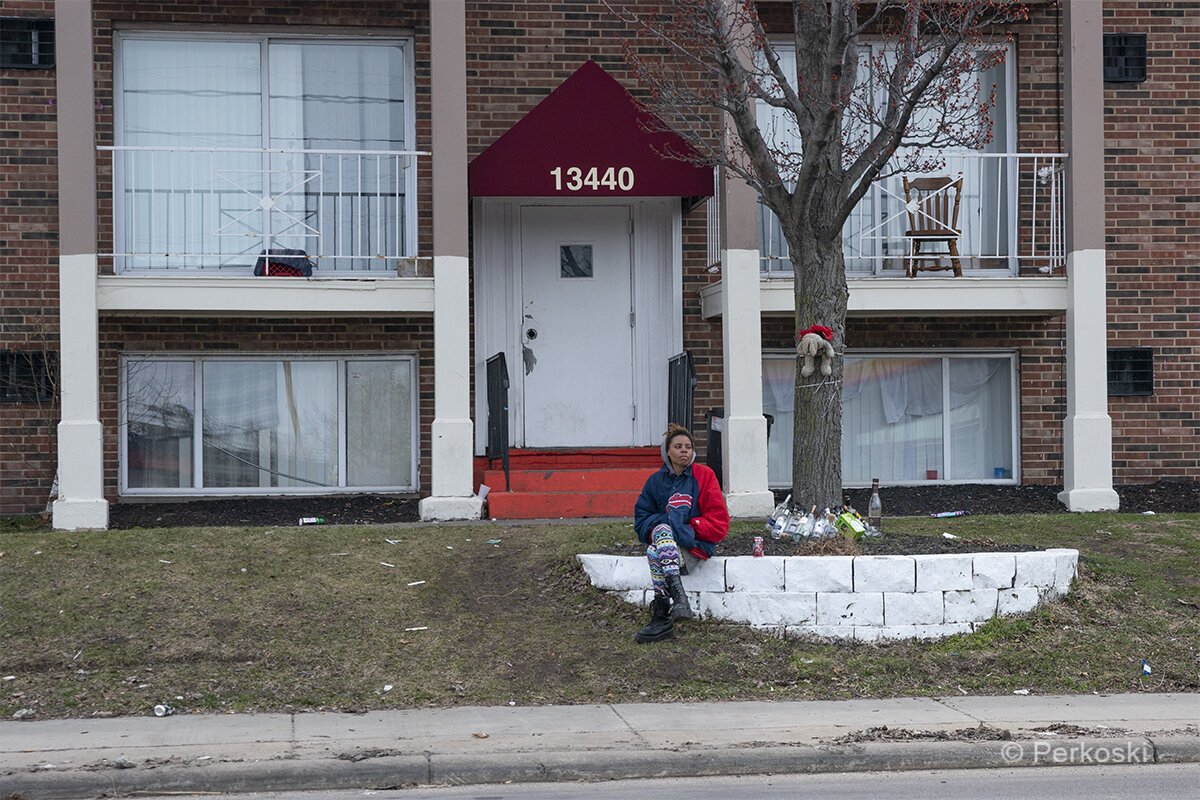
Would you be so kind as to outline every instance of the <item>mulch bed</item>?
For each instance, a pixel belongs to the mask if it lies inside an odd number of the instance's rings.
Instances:
[[[296,525],[300,517],[323,517],[327,524],[381,524],[419,521],[418,498],[367,494],[348,495],[276,498],[210,499],[184,502],[118,503],[110,507],[110,526],[114,529],[172,527],[251,526]],[[1042,514],[1067,513],[1056,497],[1061,487],[1037,485],[1013,486],[991,485],[935,485],[927,486],[885,487],[881,492],[886,517],[923,516],[938,512],[962,510],[975,514]],[[1116,487],[1123,512],[1200,512],[1200,481],[1162,481],[1152,484],[1135,484]],[[861,510],[866,508],[869,490],[853,489],[845,491],[852,505]],[[778,492],[780,501],[787,492]]]

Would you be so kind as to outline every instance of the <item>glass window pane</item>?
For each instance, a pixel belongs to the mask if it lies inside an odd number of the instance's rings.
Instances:
[[[414,414],[412,399],[412,363],[407,360],[396,361],[367,360],[347,362],[347,420],[347,485],[363,487],[411,487],[414,483],[412,471]]]
[[[942,462],[942,360],[938,358],[870,358],[847,356],[844,367],[842,456],[844,482],[865,482],[876,476],[887,482],[943,479]]]
[[[950,478],[960,480],[1007,479],[1013,477],[1012,448],[1012,432],[1011,371],[1009,358],[957,358],[949,360],[950,404]]]
[[[593,278],[593,249],[591,245],[560,245],[560,277],[567,278]]]
[[[140,360],[128,362],[126,366],[126,458],[127,484],[129,488],[189,488],[193,487],[194,364],[190,362]]]
[[[338,483],[337,366],[335,361],[210,361],[203,363],[203,387],[204,487],[335,487]]]

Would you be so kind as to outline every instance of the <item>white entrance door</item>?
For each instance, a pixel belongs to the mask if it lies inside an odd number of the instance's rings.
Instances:
[[[629,207],[603,206],[542,207],[526,206],[521,209],[522,357],[511,371],[523,376],[525,447],[573,447],[626,446],[634,443],[634,405],[632,312],[631,227]]]

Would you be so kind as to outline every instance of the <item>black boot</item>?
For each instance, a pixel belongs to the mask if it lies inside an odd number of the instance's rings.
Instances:
[[[650,605],[651,617],[650,622],[635,634],[635,642],[640,643],[650,643],[672,638],[674,634],[674,626],[670,613],[670,600],[665,596],[656,595]]]
[[[666,583],[669,595],[672,601],[671,614],[672,619],[690,619],[694,617],[685,591],[680,576],[676,575],[666,576]]]

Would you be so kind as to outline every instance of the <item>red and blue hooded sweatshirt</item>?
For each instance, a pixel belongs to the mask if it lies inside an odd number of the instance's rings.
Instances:
[[[662,468],[648,478],[635,506],[634,527],[640,542],[649,545],[652,530],[659,524],[669,524],[679,547],[702,559],[710,558],[715,551],[715,546],[726,538],[729,526],[729,513],[715,475],[709,467],[693,463],[676,476],[665,462]]]

